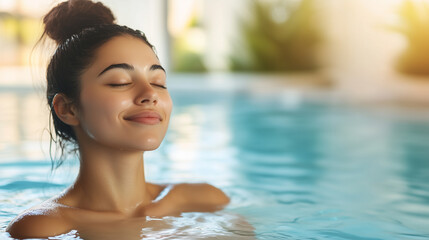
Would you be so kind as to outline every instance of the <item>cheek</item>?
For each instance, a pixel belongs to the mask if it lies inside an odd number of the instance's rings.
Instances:
[[[171,98],[169,94],[168,93],[165,97],[165,100],[163,101],[164,105],[163,108],[164,106],[166,116],[169,120],[172,111],[173,103]]]
[[[173,100],[171,98],[170,94],[167,94],[165,97],[165,107],[170,114],[171,112],[171,111],[173,108]]]
[[[94,137],[102,132],[107,130],[111,126],[119,121],[119,117],[121,112],[130,104],[129,100],[122,98],[118,96],[94,92],[87,91],[91,94],[85,94],[85,92],[82,92],[81,99],[81,107],[82,113],[80,117],[81,125],[84,130],[90,135]]]

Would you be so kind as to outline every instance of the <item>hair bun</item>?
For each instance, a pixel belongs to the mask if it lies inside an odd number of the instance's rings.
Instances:
[[[103,24],[113,24],[115,19],[111,10],[100,2],[95,3],[89,0],[71,0],[60,3],[44,16],[43,21],[45,25],[45,33],[59,44],[63,42],[74,34],[81,32],[83,29]]]

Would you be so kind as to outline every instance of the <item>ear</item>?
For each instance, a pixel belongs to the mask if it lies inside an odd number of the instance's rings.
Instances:
[[[72,126],[76,126],[79,124],[79,120],[77,117],[77,113],[75,105],[63,94],[59,93],[54,96],[53,103],[53,107],[56,114],[62,122],[63,122],[68,125]]]

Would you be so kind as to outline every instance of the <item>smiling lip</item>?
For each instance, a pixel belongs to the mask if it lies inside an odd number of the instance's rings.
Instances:
[[[152,111],[145,111],[125,118],[125,120],[131,121],[143,124],[154,125],[160,123],[162,120],[161,116],[156,112]]]

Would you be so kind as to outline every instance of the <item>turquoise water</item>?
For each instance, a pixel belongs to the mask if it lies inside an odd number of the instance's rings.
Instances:
[[[429,117],[427,107],[379,105],[353,105],[334,100],[307,98],[290,91],[272,93],[264,91],[254,92],[246,90],[200,90],[186,91],[179,88],[175,91],[171,90],[175,106],[169,131],[163,144],[157,151],[145,154],[147,179],[156,182],[209,182],[221,188],[231,196],[232,202],[225,210],[212,214],[189,213],[177,218],[162,219],[170,224],[170,229],[157,232],[146,232],[146,239],[180,239],[203,237],[225,236],[229,239],[346,239],[429,239]],[[0,175],[0,224],[2,231],[14,216],[23,210],[61,191],[73,180],[78,167],[72,162],[50,175],[50,162],[45,158],[25,159],[10,155],[21,145],[20,156],[36,151],[36,140],[24,138],[15,145],[1,148]],[[254,231],[243,224],[232,224],[238,219],[253,225]],[[61,239],[80,239],[72,234]]]

